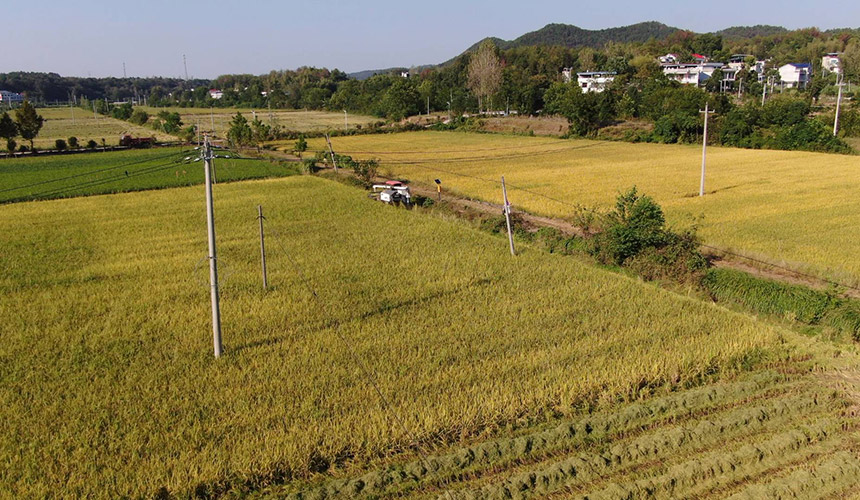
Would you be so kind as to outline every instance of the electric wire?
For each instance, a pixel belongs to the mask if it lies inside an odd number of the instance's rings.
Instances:
[[[153,166],[131,172],[127,175],[124,173],[105,178],[97,179],[74,185],[31,194],[14,199],[7,200],[3,202],[5,204],[23,200],[33,200],[51,197],[56,197],[80,189],[93,187],[133,177],[155,173],[171,168],[175,168],[176,163],[171,163]]]
[[[125,168],[143,163],[161,160],[173,156],[177,156],[187,154],[184,151],[176,152],[175,151],[169,154],[156,157],[148,158],[114,166],[105,168],[58,178],[50,179],[29,184],[8,188],[0,189],[0,193],[19,190],[46,184],[68,180],[118,169]]]

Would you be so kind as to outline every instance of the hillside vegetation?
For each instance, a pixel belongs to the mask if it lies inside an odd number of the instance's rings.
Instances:
[[[497,38],[490,38],[499,48],[504,49],[538,45],[561,46],[571,48],[585,47],[600,48],[611,42],[617,43],[646,42],[653,39],[661,40],[678,31],[678,28],[671,27],[659,22],[651,21],[626,26],[596,30],[585,29],[569,24],[551,23],[538,30],[526,33],[515,39],[510,41]],[[481,41],[466,50],[470,52],[477,48]]]
[[[360,190],[310,177],[295,177],[215,186],[225,357],[212,359],[202,187],[8,205],[0,209],[0,227],[5,243],[0,258],[0,336],[2,429],[0,433],[0,483],[11,496],[150,496],[159,491],[202,495],[313,480],[361,473],[393,459],[415,460],[412,445],[426,449],[506,437],[515,428],[566,419],[577,429],[603,429],[610,435],[647,424],[649,418],[590,420],[584,410],[609,411],[616,404],[765,366],[778,366],[803,353],[786,332],[714,306],[582,264],[573,259],[528,249],[512,260],[502,239],[448,221],[371,202]],[[822,394],[816,399],[799,387],[788,400],[757,402],[748,417],[732,412],[713,418],[737,439],[752,429],[738,424],[752,420],[779,425],[781,416],[809,407],[800,434],[775,433],[766,450],[777,458],[800,442],[815,443],[839,429],[838,401]],[[260,287],[256,204],[264,205],[269,233],[269,292]],[[795,381],[765,374],[767,384],[729,388],[723,403],[746,401],[769,384]],[[661,422],[681,408],[706,408],[710,395],[696,402],[654,403]],[[558,447],[576,446],[580,430],[571,442],[560,429]],[[730,462],[751,463],[742,449]],[[531,438],[511,445],[537,450]]]

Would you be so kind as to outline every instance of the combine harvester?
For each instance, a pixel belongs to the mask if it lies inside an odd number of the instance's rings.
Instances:
[[[399,181],[387,181],[383,184],[376,184],[372,186],[373,194],[372,192],[371,197],[388,204],[398,205],[402,204],[407,207],[410,207],[412,203],[412,196],[410,188],[406,185]]]

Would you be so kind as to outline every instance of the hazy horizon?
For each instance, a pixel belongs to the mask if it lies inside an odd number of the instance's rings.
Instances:
[[[477,41],[488,36],[512,39],[551,23],[571,24],[586,29],[596,30],[653,21],[698,32],[712,32],[734,26],[775,25],[791,29],[814,27],[824,30],[860,26],[860,2],[835,2],[823,7],[797,1],[752,3],[730,0],[711,10],[676,1],[636,2],[626,1],[596,5],[552,0],[530,2],[527,6],[513,0],[460,2],[440,0],[427,7],[386,0],[367,2],[277,2],[266,0],[241,10],[223,1],[175,3],[156,0],[139,9],[118,8],[119,4],[83,0],[74,5],[51,0],[36,5],[16,5],[14,15],[0,34],[0,42],[7,47],[19,47],[14,56],[0,59],[0,74],[15,71],[53,72],[64,76],[123,77],[123,62],[128,77],[184,77],[183,53],[187,58],[188,77],[210,79],[223,74],[263,74],[270,71],[308,66],[336,68],[346,72],[441,63],[457,55]]]

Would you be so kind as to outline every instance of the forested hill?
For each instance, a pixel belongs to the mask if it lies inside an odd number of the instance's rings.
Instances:
[[[610,42],[645,42],[651,39],[663,40],[680,29],[657,22],[651,21],[627,26],[597,30],[590,30],[567,24],[549,24],[538,30],[527,33],[511,41],[502,40],[497,38],[490,38],[499,48],[506,49],[524,46],[541,45],[554,45],[572,48],[585,47],[600,48]],[[483,40],[468,48],[468,52],[474,50]]]
[[[731,27],[715,32],[714,34],[721,36],[725,39],[740,39],[760,37],[764,37],[788,33],[789,30],[783,27],[770,25],[757,25],[753,26],[737,26]]]

